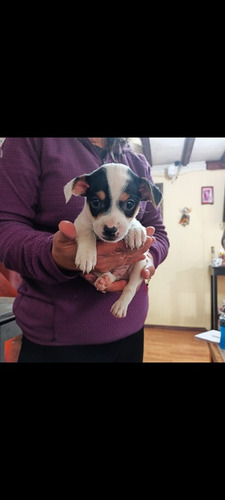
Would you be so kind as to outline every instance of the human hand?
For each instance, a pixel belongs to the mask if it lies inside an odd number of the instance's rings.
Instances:
[[[141,275],[143,279],[149,281],[155,272],[153,258],[150,253],[144,254],[155,242],[154,233],[156,228],[150,227],[146,228],[147,236],[146,243],[139,249],[132,250],[126,247],[123,241],[115,244],[99,242],[97,243],[98,253],[98,258],[95,270],[101,273],[101,274],[118,267],[122,267],[128,264],[132,264],[141,260],[146,259],[146,264],[142,271]],[[127,280],[121,279],[122,280],[114,281],[106,290],[110,292],[118,291],[122,291],[127,284]],[[82,276],[93,285],[96,280],[96,275],[92,272]],[[120,262],[117,260],[119,256]]]
[[[73,271],[77,271],[75,263],[75,258],[77,250],[77,245],[75,241],[76,233],[74,224],[68,221],[61,221],[59,225],[59,231],[54,234],[53,241],[52,252],[52,256],[56,264],[61,268],[65,270]]]
[[[151,227],[146,228],[147,234],[147,238],[145,244],[139,249],[132,250],[126,247],[124,242],[120,241],[116,243],[107,243],[99,241],[97,243],[97,262],[95,270],[101,273],[107,272],[108,270],[126,265],[129,265],[145,259],[144,253],[152,246],[155,241],[154,235],[155,229]],[[75,264],[75,258],[77,249],[77,245],[75,241],[76,231],[74,224],[68,221],[61,221],[59,225],[59,231],[54,236],[53,240],[52,255],[54,260],[59,267],[65,270],[78,271],[78,270]],[[142,271],[142,275],[143,279],[149,280],[155,271],[153,262],[150,255],[148,253],[148,263]],[[120,280],[111,284],[107,291],[119,291],[123,289],[128,282],[125,280]],[[92,273],[81,275],[93,285],[96,279],[96,274]]]

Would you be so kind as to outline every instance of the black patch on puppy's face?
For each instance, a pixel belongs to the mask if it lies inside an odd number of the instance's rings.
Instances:
[[[124,188],[124,191],[119,199],[117,204],[120,209],[125,215],[125,216],[129,218],[133,218],[138,209],[139,204],[141,200],[141,194],[139,190],[140,182],[140,178],[137,176],[131,171],[132,172],[129,172],[130,179],[126,184]]]
[[[111,204],[111,197],[107,179],[106,171],[103,167],[91,174],[86,176],[86,180],[89,186],[86,192],[86,196],[92,216],[95,217],[103,213],[107,213],[109,211]]]

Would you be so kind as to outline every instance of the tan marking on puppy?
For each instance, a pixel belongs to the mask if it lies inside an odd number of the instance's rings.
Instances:
[[[106,196],[105,192],[103,191],[100,191],[96,192],[97,195],[101,201],[105,200]]]
[[[130,196],[128,193],[124,192],[124,194],[123,192],[119,199],[119,201],[120,201],[124,202],[128,200]]]

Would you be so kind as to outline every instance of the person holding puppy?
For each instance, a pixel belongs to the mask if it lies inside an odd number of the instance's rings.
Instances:
[[[168,237],[161,216],[160,208],[156,209],[150,202],[141,202],[141,208],[137,218],[147,229],[147,241],[141,248],[130,250],[122,240],[116,243],[97,241],[97,260],[95,271],[101,273],[142,260],[145,252],[149,250],[148,263],[142,273],[143,282],[132,301],[125,318],[118,319],[112,316],[110,309],[126,283],[125,279],[111,284],[104,294],[97,291],[93,284],[96,278],[94,272],[84,276],[75,265],[76,247],[76,229],[73,222],[84,207],[83,197],[73,198],[73,202],[66,204],[63,189],[69,180],[85,173],[91,173],[105,163],[121,163],[130,167],[137,176],[148,178],[152,183],[150,167],[144,155],[134,153],[126,138],[6,138],[3,144],[0,162],[0,260],[6,267],[19,273],[22,278],[14,304],[14,312],[17,322],[23,333],[23,338],[19,362],[143,362],[144,324],[148,309],[148,295],[145,281],[150,279],[159,265],[167,257],[169,246]]]

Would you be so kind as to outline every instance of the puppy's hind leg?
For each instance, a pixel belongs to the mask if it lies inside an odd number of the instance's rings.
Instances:
[[[133,265],[128,284],[125,287],[119,299],[115,302],[111,308],[111,312],[115,317],[120,318],[125,318],[127,314],[127,310],[129,305],[136,293],[137,289],[141,284],[143,280],[141,276],[141,271],[145,265],[145,261],[141,261]]]

